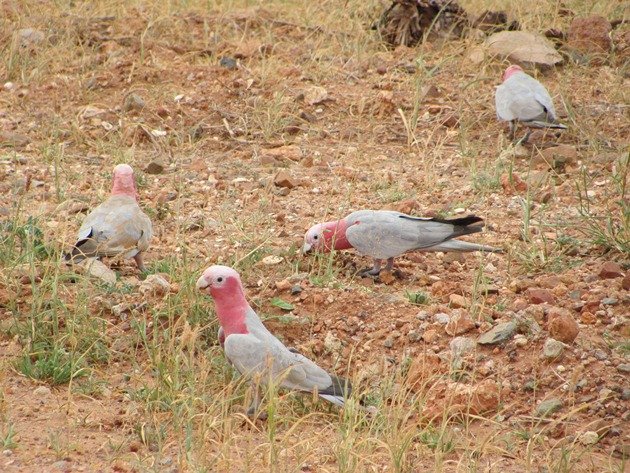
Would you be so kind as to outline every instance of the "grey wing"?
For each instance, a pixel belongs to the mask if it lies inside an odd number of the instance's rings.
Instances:
[[[315,388],[322,390],[328,388],[332,383],[331,377],[325,371],[303,356],[290,351],[276,339],[276,343],[264,343],[251,334],[231,334],[225,339],[224,350],[227,358],[236,368],[242,374],[249,377],[259,374],[270,375],[279,382],[281,387],[302,391],[311,391]],[[265,376],[261,381],[266,382]]]
[[[277,353],[278,357],[273,359],[278,361],[278,376],[286,372],[286,376],[282,378],[281,386],[291,389],[302,391],[312,392],[316,387],[319,392],[332,386],[332,380],[329,374],[323,369],[301,354],[289,351],[286,347],[282,346],[282,353]]]
[[[415,250],[429,249],[453,237],[453,225],[420,218],[410,218],[404,214],[391,211],[374,211],[370,218],[365,217],[357,224],[349,227],[346,233],[349,242],[361,253],[379,259],[385,259],[398,256],[408,251]]]
[[[134,201],[134,205],[124,205],[120,206],[102,205],[98,207],[90,214],[86,218],[79,231],[77,246],[81,252],[88,256],[114,256],[125,253],[125,257],[131,257],[147,248],[152,234],[151,222]]]
[[[535,100],[545,109],[546,113],[546,119],[551,122],[556,121],[556,114],[555,109],[552,98],[546,89],[542,84],[535,80],[535,84],[532,85],[533,92]]]
[[[263,343],[251,334],[232,334],[226,337],[223,345],[225,355],[228,360],[242,375],[250,377],[265,370],[266,351]]]
[[[517,117],[513,113],[510,107],[511,97],[510,91],[508,89],[503,83],[502,85],[498,86],[495,92],[495,105],[497,116],[500,120],[509,121],[515,120]]]

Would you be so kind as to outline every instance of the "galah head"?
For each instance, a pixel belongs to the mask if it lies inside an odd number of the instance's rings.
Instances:
[[[336,221],[332,221],[314,225],[306,233],[304,237],[304,244],[302,248],[302,253],[305,254],[313,250],[323,252],[327,252],[333,249],[337,250],[350,248],[352,246],[347,242],[346,234],[347,224],[344,219]]]
[[[127,164],[120,164],[114,167],[113,176],[112,195],[126,195],[137,199],[137,193],[136,189],[133,169]]]
[[[242,293],[242,285],[239,274],[237,271],[229,267],[220,265],[213,265],[205,270],[201,276],[197,281],[196,286],[197,289],[210,295],[214,298],[224,296],[229,297],[233,297]]]
[[[510,65],[505,71],[503,76],[503,80],[504,82],[510,77],[515,74],[519,72],[523,72],[523,70],[520,66],[516,65]]]

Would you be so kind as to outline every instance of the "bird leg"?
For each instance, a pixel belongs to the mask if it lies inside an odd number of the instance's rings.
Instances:
[[[513,120],[509,122],[509,132],[508,137],[510,140],[514,140],[515,136],[516,126],[516,122],[517,121]]]
[[[528,138],[529,139],[532,132],[529,128],[525,136],[520,140],[520,144],[524,145],[525,144],[528,142]]]
[[[372,269],[369,269],[361,272],[361,276],[377,276],[380,274],[381,268],[381,262],[380,260],[375,258],[374,261],[374,265]]]
[[[140,252],[138,252],[133,258],[136,263],[138,268],[141,272],[145,272],[146,270],[146,268],[143,261],[142,253]]]
[[[387,261],[385,268],[386,271],[392,272],[393,268],[394,257],[390,258],[389,258],[385,261]]]
[[[260,412],[256,415],[259,409],[261,402],[261,394],[260,385],[258,381],[254,381],[252,385],[253,391],[253,396],[252,401],[247,411],[247,416],[255,420],[255,419],[266,420],[267,416],[267,412]]]

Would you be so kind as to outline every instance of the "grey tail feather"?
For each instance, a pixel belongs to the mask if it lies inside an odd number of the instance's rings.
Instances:
[[[318,392],[319,395],[328,395],[338,397],[349,397],[352,391],[352,387],[350,381],[344,378],[338,377],[334,375],[330,375],[332,382],[330,386]]]
[[[340,407],[344,407],[345,403],[345,398],[343,397],[324,394],[319,393],[319,396],[324,399]]]
[[[555,122],[541,121],[537,120],[533,120],[533,121],[524,122],[524,124],[530,127],[537,128],[542,128],[563,129],[567,129],[567,126],[563,124]]]
[[[447,251],[464,252],[471,252],[475,251],[500,253],[504,251],[499,248],[467,242],[459,240],[451,239],[443,242],[430,248],[434,251],[442,251],[449,252]]]
[[[69,252],[64,253],[63,257],[66,262],[79,262],[87,257],[88,257],[81,248],[81,246],[88,242],[88,238],[77,242],[72,248]]]

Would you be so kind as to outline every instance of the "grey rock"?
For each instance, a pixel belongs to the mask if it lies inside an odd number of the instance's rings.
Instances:
[[[460,356],[472,351],[476,347],[475,341],[467,337],[460,336],[451,340],[449,346],[452,353],[454,357]]]
[[[609,297],[601,300],[601,303],[604,305],[616,305],[618,302],[617,298]]]
[[[143,110],[146,106],[145,101],[138,94],[134,93],[129,93],[125,98],[123,104],[123,111],[127,112],[132,111],[139,111]]]
[[[630,400],[630,388],[624,388],[621,395],[621,399],[625,401]]]
[[[556,398],[553,398],[540,402],[536,409],[536,414],[541,416],[545,416],[556,412],[562,408],[563,403],[560,399]]]
[[[552,67],[563,62],[563,58],[555,49],[552,43],[543,36],[523,31],[503,31],[494,34],[487,38],[486,43],[491,54],[500,56],[526,67],[537,67],[543,69]]]
[[[236,69],[238,66],[236,59],[235,59],[231,57],[222,57],[220,60],[219,65],[227,69],[232,70]]]
[[[623,373],[630,373],[630,363],[622,363],[618,365],[617,366],[617,370]]]
[[[543,355],[545,359],[550,360],[556,359],[560,357],[566,346],[563,342],[556,340],[552,338],[548,338],[545,342],[543,348]]]
[[[415,330],[410,330],[408,334],[408,337],[411,342],[417,342],[421,340],[421,333]]]
[[[46,386],[39,386],[33,391],[33,395],[38,396],[36,397],[43,398],[48,396],[52,393],[51,392],[50,388]]]
[[[41,43],[45,40],[46,36],[44,32],[31,28],[25,28],[17,31],[18,40],[21,47],[30,47]]]
[[[299,285],[293,285],[290,290],[291,295],[295,295],[300,294],[303,290],[301,286]]]
[[[449,323],[450,318],[448,314],[444,313],[438,313],[433,316],[435,322],[445,325]]]
[[[391,337],[386,338],[383,344],[384,347],[389,348],[393,347],[394,343],[394,341],[393,337],[389,336]]]
[[[483,334],[478,338],[477,343],[484,345],[490,345],[495,344],[502,343],[510,339],[513,335],[516,329],[516,323],[512,321],[508,322],[500,323],[487,332]]]
[[[152,161],[145,167],[144,171],[148,174],[154,175],[158,175],[163,173],[165,168],[164,164],[161,163],[157,161]]]
[[[608,356],[606,352],[600,349],[598,349],[593,352],[593,355],[597,360],[602,361],[608,359]]]

